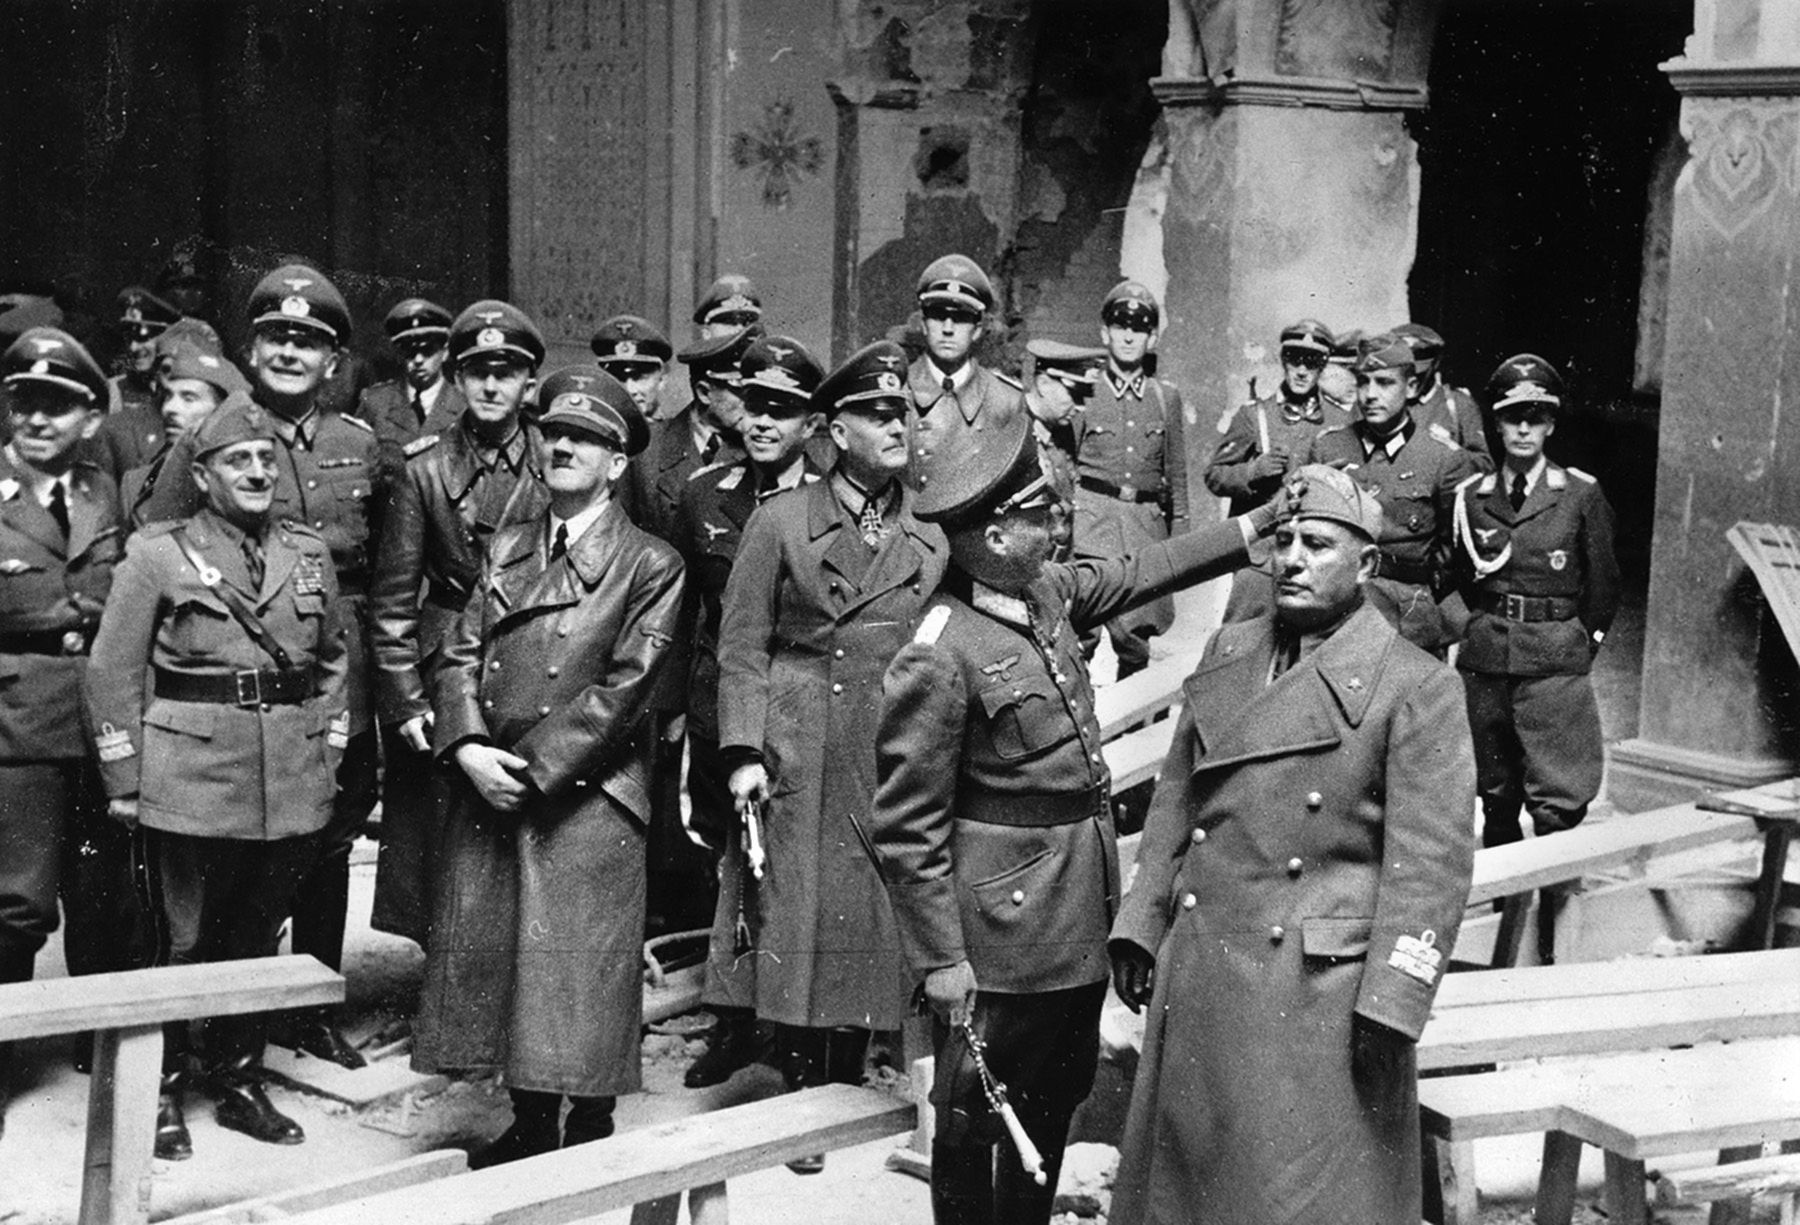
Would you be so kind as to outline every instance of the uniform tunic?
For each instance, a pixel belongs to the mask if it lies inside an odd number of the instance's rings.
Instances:
[[[1478,404],[1466,390],[1450,386],[1440,378],[1435,378],[1432,387],[1421,399],[1410,406],[1410,410],[1419,427],[1429,432],[1436,432],[1469,453],[1474,466],[1482,472],[1491,472],[1494,466],[1482,413]]]
[[[133,376],[120,375],[111,381],[118,397],[118,407],[103,420],[91,444],[97,464],[117,484],[126,472],[149,462],[164,444],[165,426],[154,391],[138,386]]]
[[[1454,516],[1458,540],[1455,573],[1471,618],[1457,664],[1464,677],[1486,823],[1483,840],[1490,846],[1518,840],[1520,805],[1528,809],[1540,834],[1569,827],[1581,820],[1601,785],[1604,744],[1589,672],[1595,649],[1594,635],[1609,629],[1619,603],[1619,574],[1613,548],[1613,514],[1597,483],[1584,473],[1546,462],[1517,512],[1508,498],[1508,470],[1469,479],[1460,487]]]
[[[0,982],[9,980],[8,959],[14,959],[28,978],[33,955],[57,925],[59,876],[70,905],[71,926],[82,902],[130,900],[114,884],[110,899],[78,898],[64,867],[77,868],[85,857],[76,854],[89,831],[104,838],[103,804],[90,772],[91,741],[86,732],[82,698],[86,650],[100,619],[123,544],[112,485],[99,470],[84,464],[72,469],[67,495],[70,525],[67,537],[33,492],[31,471],[0,449]],[[84,950],[72,930],[69,950],[72,966]]]
[[[378,550],[370,601],[378,713],[384,725],[397,725],[430,712],[429,684],[445,641],[475,587],[484,550],[497,531],[510,524],[533,522],[548,509],[548,496],[537,467],[535,426],[521,425],[504,445],[484,451],[460,419],[443,433],[422,435],[402,447],[404,464],[394,484]],[[395,737],[389,737],[382,835],[373,917],[376,928],[419,939],[428,925],[442,810],[431,763]]]
[[[1411,1045],[1422,1029],[1460,923],[1472,871],[1473,766],[1459,688],[1452,671],[1404,641],[1367,605],[1272,683],[1272,620],[1223,626],[1185,687],[1185,702],[1145,829],[1137,872],[1112,935],[1156,955],[1157,976],[1123,1144],[1111,1219],[1124,1225],[1210,1221],[1247,1225],[1332,1221],[1388,1225],[1420,1218],[1418,1109]],[[1357,1072],[1351,1059],[1354,1018],[1393,1030],[1398,1059],[1387,1073]]]
[[[1139,371],[1123,379],[1110,370],[1102,372],[1091,400],[1069,421],[1075,449],[1077,486],[1074,492],[1073,548],[1078,557],[1117,557],[1189,529],[1189,505],[1184,410],[1180,394],[1173,385]],[[1108,625],[1114,642],[1130,659],[1148,659],[1147,637],[1165,632],[1174,621],[1174,601],[1165,596]]]
[[[446,432],[455,428],[468,404],[459,390],[449,379],[444,380],[431,408],[423,413],[410,383],[403,378],[374,384],[361,392],[355,415],[374,429],[388,481],[397,481],[406,461],[405,447],[419,437]]]
[[[1476,471],[1473,456],[1437,431],[1419,428],[1416,421],[1401,429],[1399,446],[1376,442],[1360,420],[1350,425],[1326,430],[1313,437],[1302,460],[1340,466],[1379,500],[1384,516],[1379,573],[1366,595],[1411,643],[1440,654],[1458,635],[1438,605],[1437,596],[1448,588],[1452,535],[1452,515],[1457,486]]]
[[[490,809],[451,761],[459,789],[444,848],[446,871],[428,950],[413,1062],[420,1070],[500,1069],[511,1088],[585,1096],[616,1095],[638,1089],[648,757],[652,733],[644,707],[675,630],[683,568],[675,552],[633,526],[612,502],[559,560],[549,560],[548,516],[497,532],[476,590],[448,643],[433,683],[434,749],[443,758],[469,739],[491,742],[526,759],[531,795],[518,813]]]
[[[875,740],[883,672],[909,635],[926,595],[938,586],[949,552],[941,530],[914,520],[905,502],[879,548],[870,550],[829,478],[769,502],[750,517],[725,594],[720,641],[720,746],[760,752],[769,771],[771,796],[765,815],[768,877],[757,885],[753,941],[759,951],[755,1006],[761,1018],[795,1026],[897,1029],[904,1016],[910,985],[890,907],[864,842],[875,784]]]
[[[965,435],[993,428],[1026,411],[1022,384],[971,361],[950,378],[956,390],[946,390],[941,376],[927,358],[921,357],[909,367],[907,385],[914,409],[909,440],[911,461],[906,477],[915,489],[921,488],[938,451],[956,454]]]

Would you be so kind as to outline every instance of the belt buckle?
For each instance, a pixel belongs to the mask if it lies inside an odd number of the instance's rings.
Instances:
[[[1138,493],[1138,489],[1131,485],[1120,485],[1118,488],[1118,496],[1121,500],[1130,501],[1135,501]]]
[[[1522,621],[1526,620],[1526,600],[1523,596],[1509,592],[1505,597],[1505,603],[1504,614],[1508,619]]]
[[[251,669],[234,672],[234,679],[236,690],[236,705],[241,708],[254,708],[262,704],[261,686],[260,684],[261,674],[259,670]]]

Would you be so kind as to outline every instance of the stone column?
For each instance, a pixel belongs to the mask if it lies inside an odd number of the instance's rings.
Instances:
[[[1381,330],[1409,318],[1406,285],[1414,256],[1420,183],[1415,143],[1405,129],[1405,112],[1426,106],[1425,72],[1437,14],[1437,0],[1369,0],[1329,4],[1292,0],[1236,0],[1235,4],[1173,0],[1163,76],[1152,83],[1165,109],[1168,166],[1161,241],[1167,283],[1161,369],[1182,389],[1196,420],[1188,433],[1193,496],[1207,498],[1200,478],[1222,413],[1247,399],[1252,378],[1264,395],[1281,379],[1276,342],[1282,326],[1304,316],[1318,317],[1335,329]]]
[[[1608,794],[1622,809],[1637,810],[1686,799],[1702,788],[1749,785],[1800,772],[1796,673],[1793,656],[1755,584],[1724,535],[1738,521],[1800,524],[1800,422],[1790,407],[1800,395],[1800,319],[1793,306],[1796,249],[1800,249],[1800,5],[1753,0],[1697,0],[1695,32],[1681,57],[1662,66],[1682,96],[1681,129],[1690,153],[1676,185],[1670,255],[1669,302],[1639,737],[1617,745],[1610,756]]]

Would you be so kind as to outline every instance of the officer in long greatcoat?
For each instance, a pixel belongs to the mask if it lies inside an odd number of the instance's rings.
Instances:
[[[719,652],[720,752],[735,765],[730,786],[737,800],[762,803],[768,862],[766,878],[756,884],[752,939],[759,955],[755,983],[756,1015],[778,1026],[776,1048],[791,1089],[829,1081],[860,1083],[869,1031],[900,1028],[911,987],[887,897],[864,845],[875,781],[875,737],[882,675],[944,572],[949,551],[940,529],[917,521],[900,475],[907,463],[903,349],[883,340],[859,351],[820,385],[811,403],[826,419],[840,458],[825,479],[764,504],[750,517],[725,594]]]
[[[1119,884],[1108,775],[1079,635],[1134,605],[1247,563],[1251,541],[1275,519],[1274,504],[1118,558],[1050,565],[1052,506],[1028,419],[1022,415],[932,466],[915,513],[945,525],[953,561],[913,635],[887,670],[877,742],[878,785],[868,830],[911,966],[936,1016],[932,1196],[936,1221],[1041,1225],[1049,1216],[1070,1117],[1091,1088],[1098,1052],[1098,1022],[1107,974],[1105,943],[1116,907]],[[966,1035],[972,1031],[1046,1164],[1042,1186],[1025,1175],[986,1096]]]
[[[671,548],[632,525],[609,492],[648,437],[645,423],[621,384],[591,366],[554,372],[541,386],[541,465],[550,497],[548,513],[496,533],[475,591],[447,645],[433,685],[434,750],[458,778],[458,796],[445,834],[445,871],[427,956],[413,1060],[422,1071],[496,1070],[503,1074],[514,1103],[514,1124],[475,1160],[489,1165],[609,1136],[615,1096],[638,1089],[650,725],[645,704],[676,628],[683,564]],[[568,1121],[559,1126],[563,1096],[573,1099]]]
[[[1538,835],[1570,828],[1582,820],[1601,785],[1604,760],[1602,731],[1589,671],[1619,605],[1619,572],[1613,549],[1613,514],[1597,482],[1586,473],[1550,462],[1543,453],[1562,402],[1562,380],[1550,363],[1529,353],[1503,361],[1489,383],[1504,455],[1498,472],[1468,479],[1459,490],[1454,518],[1458,541],[1455,571],[1471,619],[1457,663],[1466,687],[1484,821],[1483,844],[1492,847],[1521,840],[1520,809],[1526,810]]]
[[[1362,596],[1375,567],[1381,514],[1375,499],[1340,471],[1309,466],[1301,503],[1275,533],[1275,616],[1223,626],[1186,684],[1185,701],[1144,831],[1136,876],[1109,941],[1119,996],[1133,1009],[1150,1004],[1144,1050],[1135,1078],[1111,1215],[1121,1225],[1395,1223],[1420,1219],[1419,1128],[1413,1053],[1460,925],[1472,869],[1473,760],[1455,672],[1403,640]]]
[[[546,349],[534,321],[509,303],[487,300],[473,304],[451,323],[446,347],[454,384],[437,403],[458,410],[443,430],[420,435],[401,446],[403,464],[394,482],[379,544],[370,600],[377,705],[383,729],[385,758],[382,838],[371,924],[424,944],[427,940],[446,796],[430,753],[430,680],[450,631],[475,590],[483,553],[496,532],[509,524],[535,521],[548,503],[539,467],[537,430],[521,414]]]
[[[279,476],[276,422],[242,392],[231,395],[188,436],[195,459],[184,476],[205,489],[206,507],[189,519],[150,524],[131,540],[95,641],[90,671],[89,722],[113,816],[141,827],[147,876],[163,925],[158,953],[165,965],[273,956],[298,883],[316,860],[316,838],[332,816],[335,772],[348,736],[345,639],[327,544],[309,528],[274,519],[270,510]],[[303,1130],[271,1105],[259,1082],[265,1019],[251,1014],[208,1022],[203,1054],[220,1124],[270,1143],[300,1143]],[[186,1047],[186,1026],[172,1025],[157,1145],[164,1157],[179,1158],[191,1151],[180,1109],[180,1058]]]

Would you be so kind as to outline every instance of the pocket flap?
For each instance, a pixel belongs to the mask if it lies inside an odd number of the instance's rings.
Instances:
[[[146,725],[203,739],[212,737],[219,707],[213,704],[166,701],[155,701],[145,711],[144,720]]]
[[[1313,917],[1302,920],[1302,946],[1304,955],[1333,958],[1357,958],[1366,956],[1370,944],[1372,929],[1372,918],[1337,918]]]
[[[1017,685],[1004,684],[980,691],[977,696],[988,718],[993,719],[1001,712],[1011,707],[1018,707],[1023,711],[1031,699],[1048,699],[1053,695],[1046,688],[1028,682]]]

